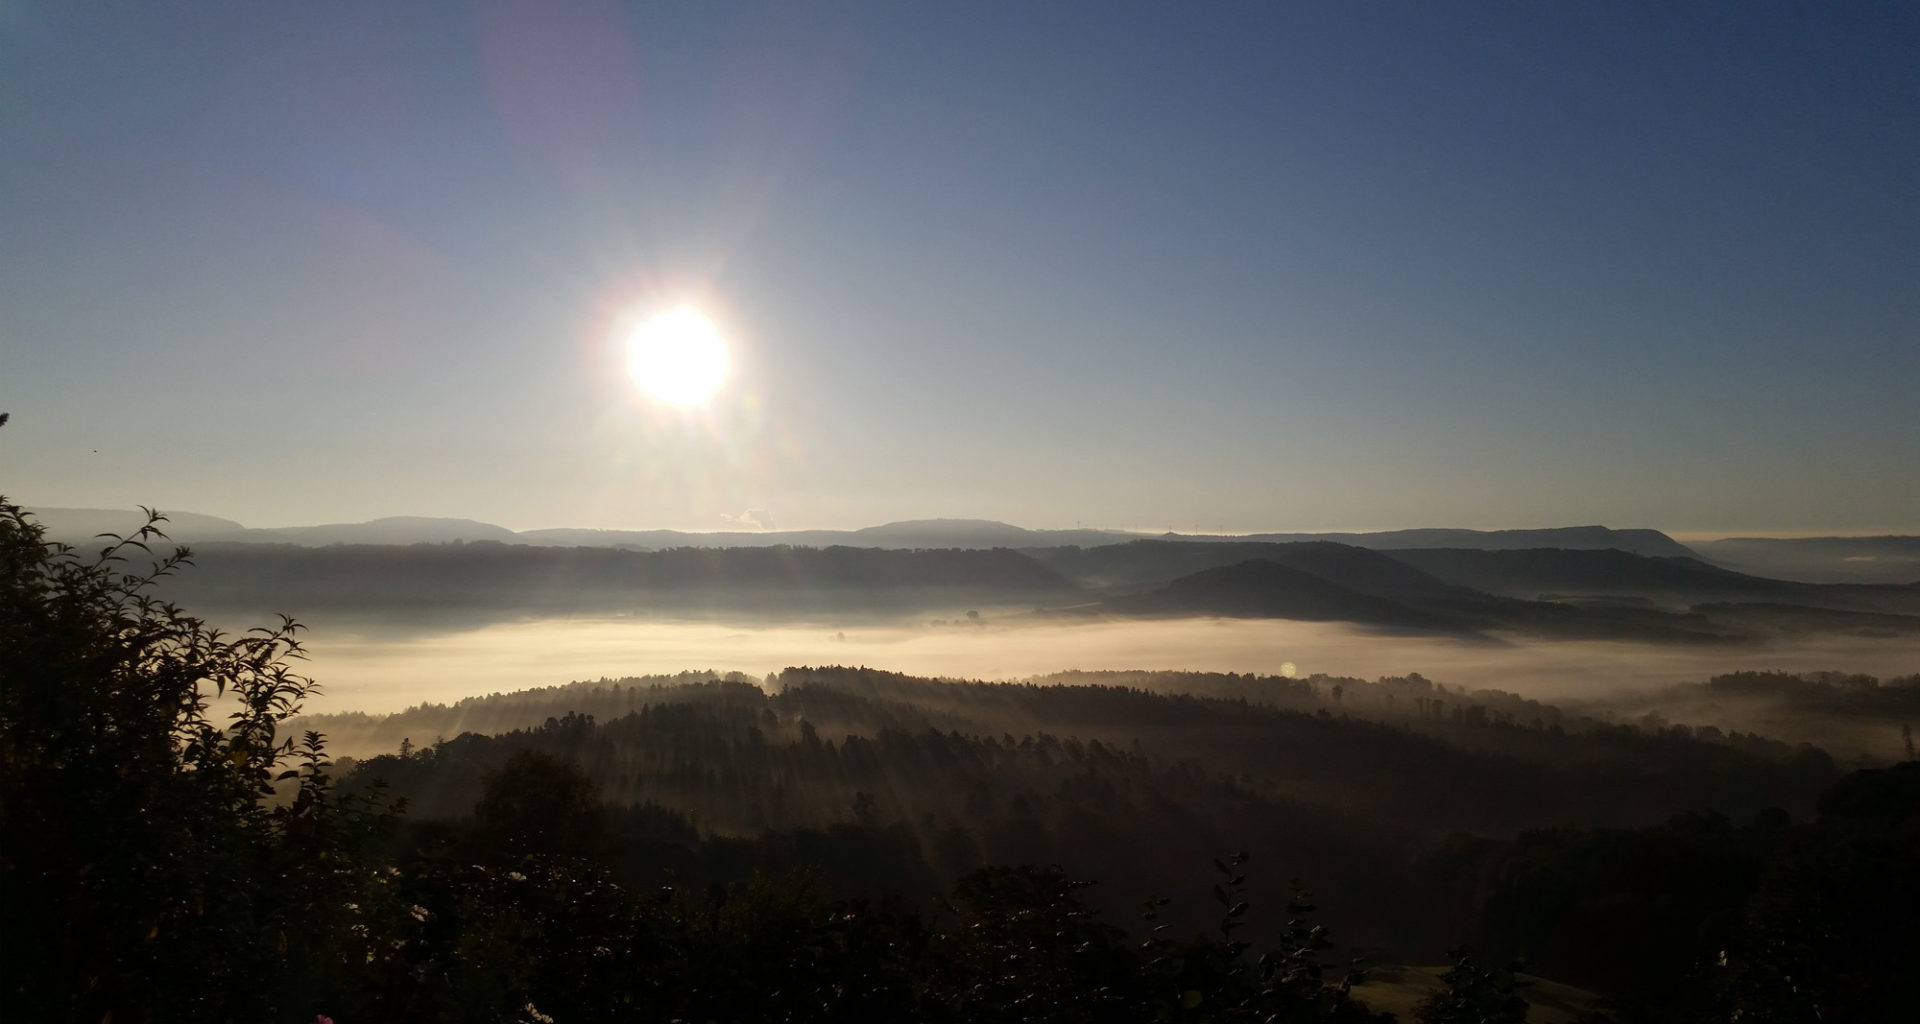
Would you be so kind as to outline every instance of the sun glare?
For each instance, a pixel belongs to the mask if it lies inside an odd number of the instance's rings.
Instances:
[[[730,366],[725,344],[713,322],[694,309],[682,308],[651,317],[637,327],[627,343],[628,372],[640,389],[655,400],[679,406],[692,407],[707,404],[725,380]]]

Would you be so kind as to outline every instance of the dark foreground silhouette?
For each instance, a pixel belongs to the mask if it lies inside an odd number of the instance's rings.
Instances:
[[[182,565],[181,554],[148,559],[145,533],[96,557],[49,547],[16,507],[0,503],[0,940],[0,980],[10,1019],[63,1021],[672,1020],[1264,1021],[1366,1019],[1349,995],[1350,965],[1307,897],[1255,898],[1281,866],[1235,854],[1193,866],[1205,896],[1162,903],[1155,892],[1106,896],[1063,867],[972,866],[948,882],[916,830],[888,813],[895,796],[858,789],[843,823],[770,825],[756,836],[719,836],[662,804],[609,807],[593,766],[567,755],[634,732],[671,745],[675,732],[575,717],[501,738],[467,737],[398,757],[406,787],[461,783],[473,797],[461,814],[417,819],[372,778],[373,762],[338,783],[316,733],[296,743],[281,733],[313,686],[290,668],[300,649],[294,623],[231,638],[149,595],[152,580]],[[1575,828],[1451,842],[1422,868],[1437,897],[1405,908],[1419,931],[1480,939],[1494,959],[1457,954],[1448,989],[1420,1012],[1427,1021],[1519,1019],[1510,953],[1535,953],[1542,973],[1591,981],[1618,1000],[1621,1020],[1897,1020],[1911,1013],[1920,891],[1920,768],[1908,764],[1840,777],[1804,825],[1774,811],[1738,827],[1711,813],[1644,828]],[[1086,830],[1108,848],[1128,842],[1104,807],[1139,815],[1139,836],[1164,827],[1151,818],[1262,806],[1255,782],[1226,780],[1104,745],[1115,798],[1102,797],[1097,773],[1066,772],[1060,783],[1085,791]],[[1298,713],[1280,722],[1304,743],[1379,733],[1383,747],[1422,750],[1472,773],[1488,761],[1414,731]],[[939,755],[940,746],[825,739],[794,722],[797,765],[811,743],[846,777],[917,777],[884,758]],[[1030,738],[1001,760],[1018,776],[1052,762],[1097,759],[1088,741]],[[1729,778],[1798,784],[1831,764],[1802,758],[1729,762]],[[1013,844],[1077,834],[1047,822],[1023,840],[1017,793],[1000,795]],[[1136,690],[1094,688],[1058,699],[1105,705],[1150,699]],[[755,756],[746,745],[697,768],[727,772]],[[1353,782],[1355,794],[1393,787],[1386,773]],[[1188,700],[1202,720],[1233,703]],[[1200,807],[1165,805],[1182,785]],[[1305,827],[1335,822],[1318,811],[1295,819]],[[949,756],[982,750],[949,740]]]

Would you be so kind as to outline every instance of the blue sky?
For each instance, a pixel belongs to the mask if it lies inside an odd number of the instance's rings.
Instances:
[[[1915,531],[1920,515],[1920,9],[1901,4],[552,4],[104,5],[0,3],[0,314],[0,491],[33,505],[170,506],[272,525],[422,513],[539,526],[719,528],[748,508],[784,527],[847,526],[926,516],[984,516],[1029,525],[1241,530],[1605,524],[1687,531]],[[649,406],[625,376],[617,343],[623,315],[686,302],[705,308],[732,342],[735,374],[711,405],[688,413]]]

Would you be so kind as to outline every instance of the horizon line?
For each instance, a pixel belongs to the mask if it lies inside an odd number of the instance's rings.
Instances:
[[[776,528],[643,526],[543,526],[522,528],[464,515],[430,515],[395,513],[356,520],[296,523],[266,526],[246,524],[227,516],[175,508],[171,512],[225,519],[247,530],[309,529],[330,526],[355,526],[387,519],[409,519],[471,522],[520,534],[552,530],[576,530],[607,533],[665,532],[699,536],[730,534],[763,535],[814,532],[850,533],[908,523],[989,523],[1032,532],[1091,532],[1121,534],[1144,539],[1167,536],[1219,538],[1242,538],[1277,534],[1362,536],[1417,531],[1462,531],[1492,533],[1598,528],[1616,531],[1651,530],[1682,544],[1737,539],[1798,540],[1920,536],[1920,532],[1905,532],[1895,529],[1772,529],[1751,527],[1674,530],[1651,527],[1615,527],[1600,523],[1570,523],[1551,526],[1417,526],[1366,528],[1338,527],[1299,527],[1238,530],[1181,530],[1158,527],[1091,525],[1029,527],[993,517],[939,516],[886,520],[861,526],[805,526]],[[41,510],[136,514],[138,505],[120,509],[73,505],[21,505],[28,513],[37,513]],[[170,510],[153,505],[164,515]]]

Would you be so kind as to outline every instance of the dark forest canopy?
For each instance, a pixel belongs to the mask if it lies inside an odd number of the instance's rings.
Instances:
[[[1752,736],[1613,725],[1509,696],[1455,693],[1416,677],[1369,683],[1236,676],[1247,695],[1206,697],[1103,685],[1031,685],[934,681],[863,669],[789,669],[771,681],[773,692],[741,679],[666,685],[590,684],[495,698],[497,721],[528,718],[561,706],[593,709],[547,716],[547,724],[594,718],[613,786],[641,786],[627,797],[644,799],[665,757],[703,777],[734,772],[727,759],[746,744],[760,750],[825,751],[881,741],[905,745],[958,743],[1021,752],[1058,747],[1068,753],[1040,759],[1046,765],[1116,751],[1141,762],[1208,773],[1266,794],[1422,829],[1516,827],[1582,805],[1581,818],[1614,822],[1653,821],[1693,806],[1716,806],[1740,814],[1781,801],[1804,809],[1835,772],[1820,751]],[[869,767],[901,788],[902,818],[959,812],[948,805],[965,786],[878,764]],[[750,806],[780,781],[757,768],[716,788],[715,799]],[[844,819],[852,790],[846,800],[796,801],[785,813],[812,825]],[[839,787],[841,766],[799,767],[796,787]],[[715,808],[702,815],[715,827],[749,833],[770,824]],[[384,724],[380,732],[447,721],[425,707]],[[678,738],[656,742],[622,735],[663,730]],[[621,759],[635,757],[656,767],[618,768]],[[498,734],[501,738],[538,733],[539,725]],[[353,728],[352,720],[320,719],[313,723]],[[1404,780],[1375,789],[1368,780]],[[702,747],[691,736],[714,736]]]
[[[1887,910],[1871,902],[1783,910],[1828,861],[1865,846],[1873,859],[1852,863],[1849,886],[1882,886],[1912,865],[1913,851],[1890,838],[1913,819],[1883,816],[1920,782],[1908,771],[1841,776],[1821,753],[1752,737],[1611,725],[1504,695],[1452,691],[1415,676],[1372,683],[1192,674],[1082,674],[1045,686],[927,680],[871,670],[799,668],[757,685],[743,678],[600,682],[493,699],[634,709],[607,722],[574,713],[492,737],[471,734],[358,764],[350,780],[383,779],[423,800],[412,816],[464,829],[487,799],[485,781],[527,755],[574,763],[597,797],[613,856],[638,876],[665,871],[705,885],[811,864],[840,892],[931,894],[997,860],[1062,864],[1071,876],[1100,878],[1084,897],[1121,923],[1147,894],[1173,897],[1156,916],[1178,930],[1205,928],[1209,897],[1189,865],[1236,845],[1254,854],[1242,891],[1254,908],[1290,901],[1288,878],[1310,879],[1333,933],[1387,961],[1432,960],[1464,940],[1500,958],[1525,954],[1536,970],[1666,1014],[1634,1019],[1704,1020],[1730,999],[1757,1006],[1773,969],[1894,977],[1894,960],[1866,940],[1814,950],[1774,944],[1779,927],[1840,928],[1847,914],[1884,926]],[[1280,919],[1251,917],[1247,938],[1275,942]],[[1143,681],[1216,693],[1214,697],[1139,689]],[[1865,828],[1835,810],[1856,803],[1872,809]],[[1836,798],[1855,785],[1876,796]],[[1658,941],[1631,941],[1641,927]]]
[[[1838,773],[1823,752],[1754,737],[1614,725],[1503,694],[1467,694],[1414,677],[1376,681],[1170,674],[1149,677],[1167,692],[1142,690],[1138,676],[1102,683],[1098,674],[1032,685],[929,680],[864,669],[796,667],[761,685],[743,678],[613,681],[503,695],[443,711],[494,724],[568,706],[531,728],[411,743],[409,753],[363,760],[349,775],[350,786],[377,778],[410,798],[415,819],[461,820],[480,797],[479,780],[524,750],[579,764],[601,800],[648,828],[688,845],[675,864],[719,863],[696,851],[749,849],[763,836],[851,827],[883,829],[916,853],[888,864],[851,861],[836,878],[849,886],[876,879],[929,892],[984,863],[1057,863],[1106,883],[1099,897],[1115,910],[1137,894],[1180,892],[1194,881],[1188,866],[1223,848],[1247,848],[1278,869],[1251,890],[1267,900],[1284,899],[1287,878],[1308,878],[1338,911],[1334,919],[1349,938],[1410,955],[1438,956],[1448,945],[1427,914],[1407,912],[1434,897],[1417,866],[1456,832],[1498,836],[1567,822],[1635,828],[1703,807],[1741,820],[1777,805],[1805,814]],[[406,727],[443,724],[442,709],[424,708],[394,718]]]
[[[1090,686],[1246,702],[1276,709],[1366,719],[1472,746],[1540,744],[1539,732],[1590,738],[1552,741],[1562,747],[1608,736],[1665,735],[1784,752],[1809,739],[1849,764],[1880,764],[1903,753],[1902,730],[1920,717],[1912,677],[1886,679],[1847,673],[1730,672],[1698,684],[1584,699],[1559,706],[1497,690],[1478,689],[1426,679],[1418,674],[1373,680],[1318,674],[1304,678],[1238,673],[1106,670],[1057,672],[1027,680],[1041,686]],[[385,716],[348,712],[301,718],[297,724],[326,731],[340,750],[358,754],[391,751],[406,737],[421,742],[471,731],[490,734],[535,726],[547,718],[578,711],[609,721],[652,703],[700,701],[707,693],[748,693],[806,677],[796,671],[767,678],[709,671],[581,682],[425,704]],[[994,734],[1030,728],[1035,712],[1021,703],[1032,689],[993,682],[927,679],[890,673],[870,674],[885,681],[883,701],[915,703],[910,713],[864,727],[906,723]],[[745,689],[692,686],[715,681],[735,682]],[[844,669],[832,685],[851,685]]]

